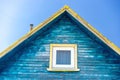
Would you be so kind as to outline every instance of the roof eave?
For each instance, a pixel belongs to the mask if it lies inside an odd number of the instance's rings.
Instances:
[[[18,45],[28,38],[29,37],[35,33],[40,29],[43,27],[56,18],[61,14],[66,11],[69,7],[66,5],[64,7],[59,10],[59,11],[54,14],[49,18],[42,23],[41,23],[37,26],[34,28],[29,32],[15,42],[3,51],[0,53],[0,58],[4,56],[6,54],[13,49]]]
[[[112,49],[117,53],[120,55],[120,49],[113,43],[105,37],[92,26],[82,18],[76,13],[71,9],[70,8],[66,10],[69,14],[70,14],[81,23],[90,31],[94,34],[108,46]]]
[[[0,58],[7,54],[7,53],[13,49],[20,44],[25,40],[31,36],[46,25],[56,18],[64,12],[66,11],[70,14],[81,23],[89,30],[93,33],[101,40],[106,44],[117,53],[120,55],[120,49],[106,38],[101,34],[99,33],[101,32],[99,32],[89,24],[76,13],[68,6],[66,5],[62,8],[52,16],[46,20],[42,23],[37,26],[29,32],[14,43],[2,52],[0,54]]]

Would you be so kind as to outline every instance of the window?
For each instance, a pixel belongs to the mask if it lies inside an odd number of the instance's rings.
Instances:
[[[71,63],[71,51],[69,50],[57,50],[56,53],[56,64],[59,65],[70,65]]]
[[[77,69],[77,45],[75,44],[51,44],[50,47],[50,61],[48,70],[51,71],[79,71],[79,69]]]

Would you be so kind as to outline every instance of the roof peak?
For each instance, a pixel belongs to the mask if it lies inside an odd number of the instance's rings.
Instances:
[[[71,8],[67,5],[63,5],[65,6],[62,8],[66,9]]]

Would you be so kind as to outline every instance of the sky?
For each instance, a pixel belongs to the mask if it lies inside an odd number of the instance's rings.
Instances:
[[[30,28],[29,26],[31,23],[34,24],[34,27],[38,25],[42,22],[44,21],[51,16],[61,8],[65,5],[67,5],[72,9],[85,20],[95,28],[108,39],[112,42],[119,47],[120,47],[120,0],[1,0],[0,3],[0,52],[7,48],[17,40],[27,33],[29,32]]]

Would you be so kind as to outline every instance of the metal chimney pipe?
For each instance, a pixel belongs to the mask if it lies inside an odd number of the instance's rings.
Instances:
[[[33,28],[33,24],[30,24],[30,32]]]

